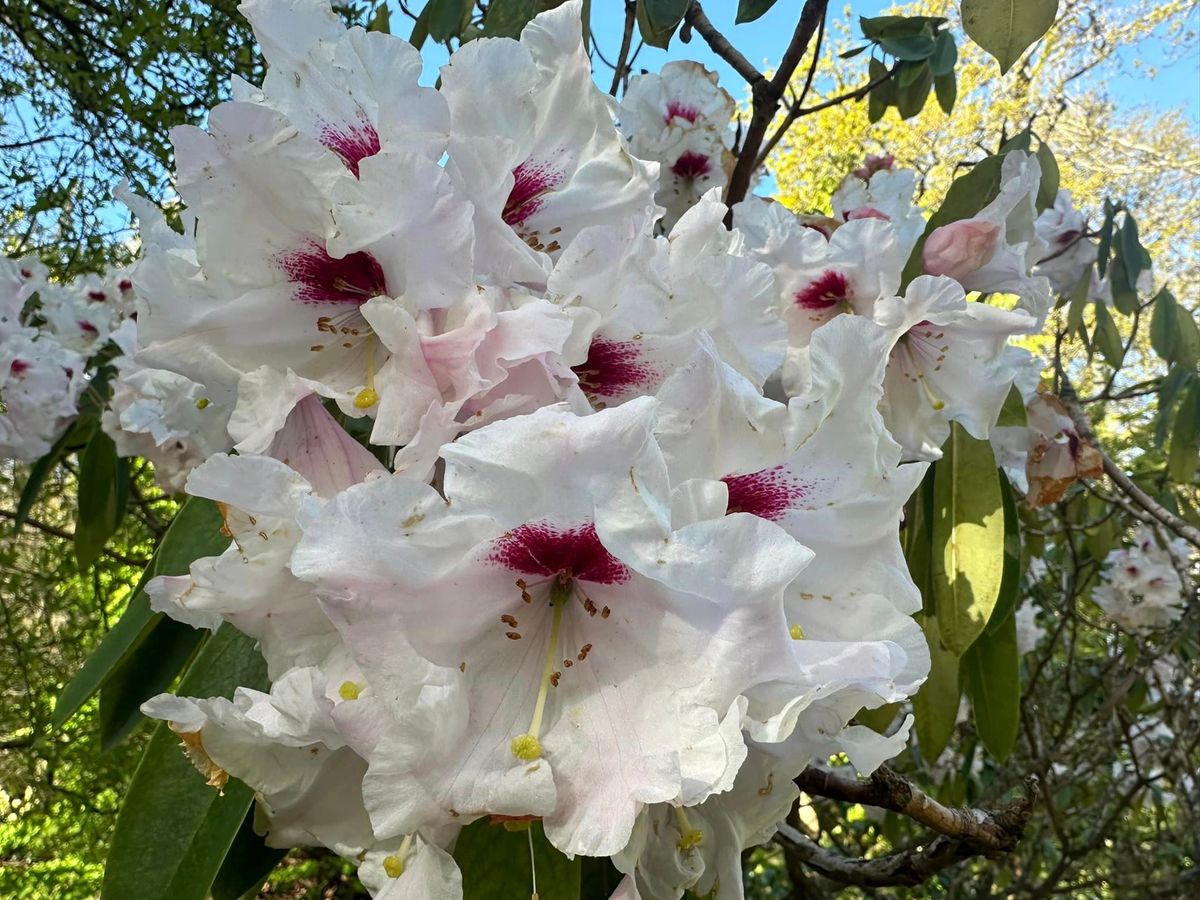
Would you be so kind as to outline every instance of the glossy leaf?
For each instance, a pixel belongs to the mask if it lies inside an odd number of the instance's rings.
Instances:
[[[994,633],[1006,617],[1013,614],[1018,604],[1023,570],[1022,545],[1019,515],[1014,491],[1002,469],[998,473],[1002,495],[1004,522],[1004,558],[1001,584],[995,608],[984,629],[985,634]]]
[[[102,431],[96,431],[79,459],[77,520],[74,535],[74,548],[79,571],[86,571],[98,558],[107,542],[116,530],[123,515],[128,489],[128,468],[119,461],[113,440]]]
[[[254,832],[255,809],[253,804],[245,816],[213,882],[211,892],[213,900],[238,900],[253,891],[257,896],[257,889],[286,854],[287,850],[267,847],[262,837]]]
[[[1019,388],[1014,384],[1010,389],[1002,407],[997,422],[998,427],[1025,427],[1027,423],[1027,414],[1025,404]]]
[[[1180,398],[1180,404],[1174,419],[1168,456],[1167,471],[1169,478],[1177,484],[1187,484],[1191,482],[1200,461],[1200,381],[1193,381]]]
[[[690,0],[639,0],[636,11],[639,30],[645,43],[651,46],[665,49],[669,44],[689,5]]]
[[[1043,36],[1055,21],[1058,9],[1058,0],[962,0],[961,11],[964,29],[970,38],[998,61],[1002,75],[1006,73],[1032,44]]]
[[[753,21],[759,18],[774,6],[777,0],[739,0],[735,22],[739,24]]]
[[[931,763],[939,757],[953,733],[956,724],[961,694],[959,678],[959,660],[956,654],[945,648],[941,641],[939,625],[935,616],[918,614],[916,618],[924,631],[931,653],[931,668],[929,677],[912,700],[916,732],[922,758]]]
[[[472,0],[430,0],[428,7],[428,35],[436,41],[441,42],[460,35],[467,21],[472,5]]]
[[[955,422],[935,471],[932,568],[932,587],[939,630],[944,647],[960,657],[986,626],[999,597],[1004,567],[1004,516],[1000,482],[990,442],[972,437]]]
[[[908,61],[925,61],[933,54],[935,45],[934,38],[926,34],[915,34],[917,35],[894,37],[884,37],[879,40],[879,46],[886,52],[901,60]]]
[[[1168,290],[1164,289],[1155,297],[1150,326],[1150,335],[1151,345],[1157,355],[1164,360],[1172,360],[1177,338],[1177,327],[1176,300]]]
[[[953,72],[957,59],[958,53],[953,34],[948,29],[938,33],[934,40],[934,49],[930,59],[930,67],[935,77],[947,75]]]
[[[976,730],[982,742],[992,756],[1002,763],[1011,752],[1019,731],[1020,709],[1020,680],[1015,615],[1009,613],[994,631],[982,634],[962,659],[962,681],[971,703]]]
[[[253,800],[252,790],[231,779],[221,792],[207,785],[181,748],[179,738],[163,723],[157,727],[139,763],[117,819],[103,881],[102,900],[205,900]],[[265,665],[253,641],[227,624],[208,641],[179,686],[178,694],[192,696],[231,696],[237,685],[266,689]]]
[[[1040,165],[1042,175],[1035,203],[1037,209],[1039,213],[1053,206],[1057,197],[1060,186],[1060,171],[1055,157],[1048,144],[1042,141],[1035,153]]]
[[[544,900],[578,900],[580,893],[580,857],[570,860],[546,841],[540,822],[530,822],[527,829],[510,830],[501,824],[493,825],[484,817],[463,830],[456,843],[453,856],[463,875],[463,900],[506,900],[530,895],[532,884],[529,843],[532,836],[537,877],[538,897]]]
[[[945,114],[951,115],[957,99],[957,80],[955,74],[952,72],[945,75],[939,75],[934,77],[934,90],[939,105]]]
[[[1093,346],[1100,351],[1107,363],[1115,369],[1119,368],[1123,359],[1125,350],[1118,327],[1112,317],[1103,301],[1098,301],[1094,305],[1095,324],[1092,339]]]
[[[896,104],[899,112],[903,119],[911,118],[917,115],[923,110],[933,85],[933,77],[926,62],[907,64],[915,67],[916,73],[907,84],[903,84],[898,88]]]

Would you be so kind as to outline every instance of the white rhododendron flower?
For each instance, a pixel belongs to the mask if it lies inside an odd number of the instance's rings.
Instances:
[[[66,431],[75,415],[79,395],[86,385],[84,374],[85,358],[32,328],[20,328],[5,336],[0,343],[0,456],[29,463],[46,454],[57,439]]]
[[[622,99],[619,114],[621,130],[634,156],[659,163],[659,189],[655,199],[665,210],[663,229],[669,231],[684,213],[712,188],[725,186],[733,163],[731,122],[735,109],[734,99],[719,86],[716,73],[695,62],[674,60],[664,65],[660,73],[644,73],[633,77]]]
[[[1111,551],[1106,558],[1102,583],[1093,590],[1092,598],[1107,616],[1123,628],[1138,632],[1164,627],[1182,616],[1185,586],[1181,581],[1176,565],[1188,566],[1190,546],[1178,538],[1166,547],[1160,546],[1158,537],[1150,526],[1143,525],[1138,528],[1131,545]]]
[[[907,259],[925,228],[925,216],[913,200],[917,185],[917,173],[911,170],[896,168],[890,156],[868,158],[866,164],[847,175],[832,197],[833,225],[859,219],[878,219],[892,223],[895,232],[898,250],[902,262]]]

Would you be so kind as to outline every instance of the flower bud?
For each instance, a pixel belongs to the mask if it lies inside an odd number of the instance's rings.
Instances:
[[[950,223],[934,230],[927,239],[923,251],[924,270],[927,274],[946,276],[962,281],[970,276],[991,259],[995,252],[1000,235],[1000,228],[996,224],[980,219],[968,219]]]

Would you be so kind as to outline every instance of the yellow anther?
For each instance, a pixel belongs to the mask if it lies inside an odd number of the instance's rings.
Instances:
[[[357,683],[350,681],[345,681],[339,686],[338,693],[341,698],[348,701],[355,700],[359,698],[361,690]]]
[[[379,400],[379,394],[371,387],[365,387],[357,393],[353,401],[353,405],[359,409],[365,410],[377,404]]]
[[[805,637],[805,633],[802,627],[798,624],[794,624],[789,627],[789,634],[793,640],[803,640]]]
[[[542,754],[542,746],[538,738],[533,733],[525,733],[514,738],[511,743],[510,748],[513,755],[519,759],[527,761],[532,761],[540,758]]]
[[[507,832],[517,832],[528,831],[531,826],[531,820],[527,819],[516,819],[512,820],[507,820],[503,821],[502,826]]]
[[[405,870],[405,864],[403,859],[396,855],[387,855],[383,861],[383,865],[385,872],[389,878],[399,878]]]
[[[201,397],[195,401],[195,407],[199,410],[203,410],[210,405],[210,400],[205,397]]]

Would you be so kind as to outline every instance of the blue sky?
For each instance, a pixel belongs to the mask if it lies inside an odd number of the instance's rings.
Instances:
[[[1193,126],[1200,132],[1200,50],[1195,49],[1181,59],[1168,60],[1164,39],[1154,38],[1144,41],[1135,51],[1127,49],[1120,54],[1120,72],[1102,75],[1089,82],[1105,81],[1114,100],[1122,108],[1148,105],[1162,109],[1184,107]],[[775,7],[757,21],[734,26],[737,0],[709,0],[703,5],[712,22],[759,68],[770,68],[777,62],[793,29],[800,0],[778,0]],[[654,71],[670,59],[694,59],[719,72],[721,83],[737,98],[743,97],[742,79],[722,60],[714,55],[698,35],[687,45],[674,38],[667,52],[645,46],[637,57],[636,66]],[[607,58],[615,61],[624,19],[624,3],[619,0],[592,0],[592,26],[600,47]],[[424,49],[427,81],[432,83],[446,55],[441,49],[428,43]],[[877,0],[863,0],[849,4],[855,15],[877,15],[894,4]],[[828,24],[843,18],[844,5],[833,3]],[[598,63],[598,76],[606,90],[612,73]],[[1139,72],[1138,65],[1159,69],[1153,80]],[[1200,27],[1200,10],[1193,10],[1190,25],[1193,30]],[[396,30],[407,37],[407,24]],[[393,24],[404,20],[394,16]],[[1119,0],[1111,5],[1120,7]]]

